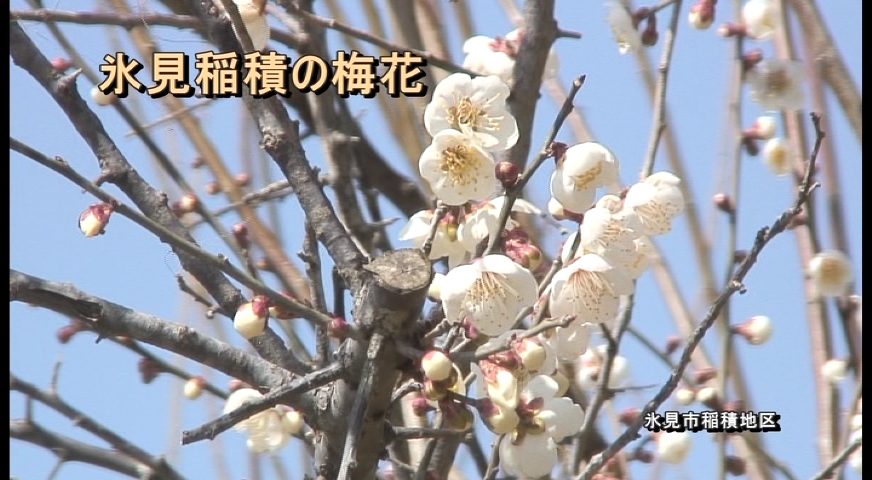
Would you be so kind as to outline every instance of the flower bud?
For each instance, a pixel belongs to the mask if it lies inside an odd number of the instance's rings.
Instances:
[[[199,200],[197,196],[191,193],[183,195],[181,199],[174,203],[173,208],[174,212],[177,216],[181,216],[185,214],[195,212],[199,206]]]
[[[689,23],[695,28],[701,30],[706,30],[711,26],[715,18],[714,6],[710,0],[701,0],[692,6],[688,17]]]
[[[247,173],[243,172],[238,174],[234,177],[234,181],[238,187],[245,187],[249,185],[251,180],[251,176]]]
[[[205,379],[199,376],[195,376],[187,380],[184,386],[183,391],[184,396],[189,399],[193,400],[199,398],[202,394],[205,383]]]
[[[839,250],[830,250],[818,253],[809,263],[808,270],[811,279],[819,293],[824,296],[839,296],[845,293],[853,280],[853,273],[851,264],[847,256]]]
[[[116,103],[118,99],[117,95],[115,95],[110,89],[109,93],[104,93],[96,86],[91,89],[91,96],[95,103],[99,106],[107,106]]]
[[[251,386],[241,380],[237,379],[231,379],[228,385],[228,388],[231,393],[244,388],[251,388]]]
[[[749,70],[758,64],[763,60],[763,54],[762,50],[758,49],[753,49],[746,52],[742,57],[742,65],[745,70]]]
[[[759,315],[752,317],[742,324],[732,327],[732,332],[742,336],[752,345],[760,345],[764,343],[771,337],[772,331],[772,327],[771,320],[766,316]]]
[[[717,370],[712,367],[706,367],[695,370],[692,377],[696,385],[700,385],[705,383],[717,377]]]
[[[142,357],[138,363],[138,367],[143,383],[149,384],[160,374],[160,368],[156,362],[150,358],[146,357]]]
[[[746,35],[746,30],[744,24],[736,24],[728,22],[719,26],[717,31],[718,35],[725,38],[729,38],[737,36],[742,36]]]
[[[659,38],[659,35],[656,24],[656,16],[648,16],[648,22],[646,28],[642,31],[640,36],[642,44],[649,47],[656,45]]]
[[[836,385],[846,377],[849,365],[847,361],[840,359],[830,359],[821,366],[821,375],[832,385]]]
[[[696,397],[697,401],[709,408],[718,410],[721,406],[721,403],[719,397],[717,389],[713,387],[704,387],[697,391]]]
[[[713,196],[713,201],[717,208],[723,212],[729,214],[735,214],[735,207],[729,195],[725,193],[718,193]]]
[[[447,379],[453,371],[453,364],[451,360],[446,354],[439,350],[430,350],[425,353],[421,360],[421,365],[425,375],[429,379],[435,381],[442,381]]]
[[[659,458],[664,462],[674,464],[678,464],[683,463],[688,454],[692,444],[692,440],[690,436],[687,432],[662,432],[657,437],[657,449]]]
[[[734,476],[741,476],[745,474],[747,469],[745,460],[737,456],[727,455],[724,460],[725,462],[725,470],[729,473]]]
[[[344,318],[338,317],[334,317],[328,325],[328,334],[333,337],[340,339],[344,339],[347,334],[348,330],[348,325]]]
[[[74,324],[70,324],[62,327],[58,330],[56,335],[58,340],[61,344],[65,344],[69,342],[73,336],[82,330],[78,325]]]
[[[437,402],[443,399],[447,396],[448,389],[443,382],[438,382],[428,379],[423,382],[422,389],[422,395],[428,400]]]
[[[218,182],[213,181],[208,183],[205,186],[205,191],[210,195],[217,195],[217,194],[222,192],[222,189]]]
[[[670,355],[676,351],[682,345],[683,341],[680,337],[674,335],[667,338],[666,346],[663,352],[667,355]]]
[[[250,239],[248,233],[248,229],[246,223],[240,222],[233,225],[232,229],[232,233],[236,242],[241,249],[245,250],[249,249],[250,245]]]
[[[244,304],[239,307],[233,321],[234,327],[244,338],[251,339],[262,334],[266,328],[267,320],[269,316],[269,300],[263,294],[253,297],[252,301]]]
[[[634,422],[636,421],[641,413],[640,409],[633,407],[622,410],[619,414],[618,418],[620,422],[626,426],[630,426]]]
[[[426,416],[428,412],[435,410],[435,407],[429,402],[427,398],[418,396],[411,401],[411,408],[415,415],[422,417]]]
[[[51,61],[52,67],[59,73],[63,73],[72,68],[73,62],[69,59],[62,57],[57,57]]]
[[[518,415],[515,410],[500,406],[488,398],[482,398],[477,401],[476,405],[485,424],[495,434],[500,435],[510,433],[516,429],[520,420]]]
[[[301,432],[305,424],[302,414],[293,409],[289,409],[282,415],[281,420],[284,430],[290,435],[296,435]]]
[[[756,138],[764,140],[768,140],[774,138],[777,132],[778,123],[776,118],[772,116],[761,116],[756,119],[752,130]]]
[[[109,221],[114,208],[111,204],[105,203],[98,203],[92,205],[80,214],[79,221],[79,228],[86,237],[93,237],[104,233],[104,230]]]
[[[696,399],[696,392],[690,389],[686,388],[680,388],[675,391],[675,397],[679,404],[686,406],[691,405]]]
[[[512,187],[517,183],[519,176],[519,170],[517,166],[510,162],[504,161],[498,163],[495,168],[495,174],[497,179],[506,190]]]
[[[647,450],[642,449],[638,449],[634,451],[631,460],[635,460],[645,464],[651,464],[654,460],[654,454]]]
[[[515,352],[520,359],[523,366],[529,371],[534,372],[539,370],[545,362],[546,356],[546,350],[538,339],[534,337],[530,337],[519,340],[512,345]]]
[[[445,409],[443,411],[443,420],[447,429],[448,428],[460,432],[468,431],[474,424],[474,417],[471,411],[464,405],[452,404],[457,406],[457,408]]]

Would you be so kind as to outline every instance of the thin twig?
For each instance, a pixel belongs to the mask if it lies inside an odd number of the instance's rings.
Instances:
[[[763,248],[775,237],[786,229],[790,222],[802,209],[816,185],[811,180],[815,162],[824,134],[820,129],[818,114],[813,113],[811,117],[817,132],[815,147],[809,161],[803,182],[793,205],[781,214],[771,226],[762,228],[757,234],[756,239],[746,258],[736,270],[730,281],[718,296],[707,314],[688,341],[675,370],[671,372],[670,377],[660,390],[646,405],[635,421],[613,442],[602,452],[594,457],[582,474],[579,480],[590,480],[602,468],[604,464],[638,436],[638,432],[642,427],[646,416],[657,409],[675,390],[684,371],[690,362],[691,354],[717,319],[724,305],[735,292],[743,292],[745,288],[742,282],[756,262]]]
[[[846,462],[849,456],[862,446],[862,436],[856,439],[849,445],[845,448],[837,455],[833,459],[828,465],[812,478],[812,480],[825,480],[831,478],[831,476],[840,466]]]

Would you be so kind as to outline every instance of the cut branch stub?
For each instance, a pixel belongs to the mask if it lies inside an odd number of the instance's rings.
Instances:
[[[410,336],[415,330],[433,273],[431,263],[419,249],[403,249],[388,252],[362,267],[366,273],[362,288],[356,295],[354,318],[363,331],[373,332],[370,342],[350,339],[346,341],[349,375],[344,379],[336,382],[329,404],[321,413],[326,435],[315,459],[319,470],[326,478],[373,478],[379,461],[386,447],[385,422],[391,398],[402,368],[408,360],[398,352],[395,340]],[[353,455],[353,459],[345,459],[345,471],[339,472],[347,442],[353,442],[348,449]]]

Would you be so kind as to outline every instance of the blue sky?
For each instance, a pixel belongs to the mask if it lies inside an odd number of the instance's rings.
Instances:
[[[66,180],[16,153],[10,156],[10,260],[12,268],[48,279],[75,283],[80,289],[130,307],[211,332],[236,345],[245,346],[223,319],[210,321],[178,291],[174,277],[182,270],[168,247],[119,215],[112,218],[106,235],[88,240],[76,229],[76,217],[94,200]],[[139,382],[136,356],[109,342],[95,344],[93,335],[79,335],[66,345],[57,344],[54,332],[67,322],[62,316],[14,302],[10,306],[10,361],[13,374],[46,388],[55,362],[63,361],[58,391],[70,402],[152,453],[165,452],[188,478],[253,478],[243,436],[230,432],[216,439],[221,466],[216,472],[214,445],[205,442],[179,448],[179,432],[207,421],[219,412],[222,404],[203,398],[193,403],[180,397],[181,383],[165,374],[148,386]],[[808,478],[820,469],[815,442],[815,396],[797,241],[790,231],[771,243],[746,281],[748,293],[733,298],[733,321],[760,314],[771,316],[776,331],[765,346],[752,347],[740,341],[736,346],[757,408],[781,413],[782,432],[766,435],[771,454],[787,463],[799,478]],[[732,155],[726,104],[732,43],[717,36],[714,29],[699,32],[688,27],[684,2],[667,97],[672,119],[699,208],[716,253],[714,264],[722,271],[726,233],[724,218],[711,208],[711,196],[726,187],[722,174]],[[556,16],[562,28],[582,32],[582,40],[560,39],[555,46],[561,60],[560,78],[566,86],[575,75],[586,74],[588,80],[576,99],[598,140],[610,148],[621,162],[623,183],[635,181],[649,140],[651,110],[633,57],[620,55],[604,20],[606,9],[599,3],[558,0]],[[96,159],[46,92],[10,60],[11,135],[49,155],[61,155],[78,171],[94,179],[99,173]],[[771,223],[790,203],[795,190],[790,177],[774,177],[758,157],[743,158],[738,232],[740,249],[749,247],[758,228]],[[857,291],[862,291],[861,150],[842,114],[829,116],[829,135],[838,163]],[[242,170],[243,162],[261,162],[249,116],[239,99],[224,99],[196,112],[206,131],[234,173]],[[861,2],[822,2],[823,16],[855,82],[862,84]],[[658,240],[697,319],[708,309],[701,296],[699,272],[687,255],[691,247],[685,221],[679,220],[674,231]],[[159,188],[170,188],[138,139],[125,136],[129,128],[113,109],[95,107],[89,96],[90,84],[81,76],[78,86],[122,151],[144,177]],[[678,332],[650,272],[639,280],[633,324],[657,343]],[[121,30],[68,24],[61,26],[95,70],[105,53],[122,49],[137,57]],[[350,105],[366,133],[400,172],[412,173],[373,99],[353,98]],[[715,443],[706,434],[698,434],[689,460],[683,466],[634,467],[634,478],[652,477],[659,467],[663,478],[713,478]],[[194,151],[179,127],[166,123],[151,132],[198,189],[211,180],[201,171],[187,170]],[[11,473],[23,479],[44,478],[55,464],[50,452],[11,440]],[[663,383],[669,372],[631,338],[621,348],[630,361],[634,384]],[[496,0],[469,2],[477,33],[496,37],[514,28]],[[209,49],[198,37],[172,28],[152,27],[160,50],[191,53]],[[283,218],[281,234],[291,257],[300,249],[300,212],[295,199],[280,202],[274,214]],[[60,432],[103,445],[46,408],[35,408],[35,420]],[[133,92],[125,102],[146,124],[166,114],[161,103]],[[536,148],[546,136],[558,107],[543,93],[531,141]],[[63,52],[44,27],[25,21],[23,27],[50,60]],[[76,464],[65,465],[56,479],[100,478],[111,480],[121,476]],[[299,445],[292,444],[280,458],[293,479],[307,462]],[[530,199],[544,207],[550,172],[542,170],[531,181]],[[182,368],[202,374],[223,388],[229,379],[188,361],[165,357]],[[614,409],[642,405],[655,392],[646,390],[619,398]],[[48,5],[66,11],[97,9],[97,3],[59,0]],[[224,251],[223,241],[201,228],[195,236],[210,251]],[[303,144],[313,164],[322,164],[320,140],[311,137]],[[847,351],[835,315],[830,315],[836,354],[843,357]],[[742,125],[748,126],[762,111],[745,96]],[[462,41],[452,25],[449,31],[451,54],[460,63]],[[11,393],[10,418],[20,418],[25,410],[21,394]],[[716,24],[735,18],[729,2],[720,2]],[[703,344],[716,359],[719,346],[714,332]],[[561,238],[550,233],[541,248],[554,252]],[[261,460],[263,479],[277,478],[269,460]],[[609,439],[618,433],[605,419],[600,427]],[[825,249],[834,245],[830,233],[823,229],[820,238]],[[570,130],[564,127],[557,140],[574,143]],[[331,48],[342,48],[341,38],[330,31]],[[654,170],[667,169],[666,155],[660,154]],[[661,30],[668,24],[669,9],[659,15]],[[660,57],[660,45],[648,51],[653,63]],[[156,8],[156,2],[140,0],[140,9]],[[853,394],[847,381],[841,388],[843,399]],[[10,8],[28,8],[26,2],[15,0]],[[210,206],[221,206],[219,198],[207,197]],[[355,18],[356,7],[349,4],[347,18]],[[385,216],[401,216],[386,204]],[[389,228],[396,238],[402,220]],[[770,54],[770,44],[754,44]],[[835,98],[827,94],[828,105],[836,106]],[[225,217],[227,227],[239,220]],[[819,201],[819,215],[827,214]],[[279,169],[270,167],[273,180]]]

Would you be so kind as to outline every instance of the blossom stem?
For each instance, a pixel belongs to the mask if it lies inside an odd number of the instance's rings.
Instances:
[[[586,75],[581,75],[574,80],[571,88],[553,123],[550,131],[542,148],[537,155],[535,160],[518,179],[516,184],[506,191],[505,200],[499,218],[495,235],[489,238],[488,245],[483,255],[487,255],[493,252],[501,237],[507,223],[515,201],[521,194],[525,186],[530,180],[536,171],[551,154],[551,146],[564,122],[574,108],[573,100],[585,81]]]

